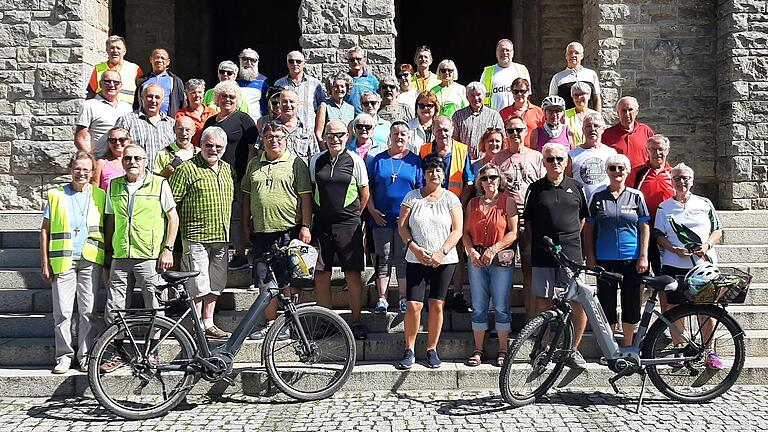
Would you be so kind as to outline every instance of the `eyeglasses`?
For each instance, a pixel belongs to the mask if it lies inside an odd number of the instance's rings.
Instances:
[[[72,171],[74,172],[78,172],[87,173],[85,174],[92,172],[92,169],[88,168],[73,168]]]
[[[121,81],[117,80],[111,80],[105,79],[104,78],[103,83],[106,84],[117,86],[122,84]]]
[[[228,75],[226,76],[233,75],[234,75],[234,71],[228,70],[224,70],[220,69],[219,71],[218,69],[218,73],[222,75]]]
[[[488,176],[483,176],[479,177],[480,182],[495,181],[497,180],[501,177],[498,175],[486,175]]]
[[[134,156],[124,155],[122,158],[123,161],[128,162],[134,161],[139,162],[145,159],[147,159],[143,156]]]
[[[687,182],[691,180],[693,178],[690,176],[675,176],[674,175],[673,180],[681,182]]]
[[[279,100],[271,100],[270,103],[270,105],[275,106],[279,106],[280,103]]]
[[[276,135],[272,134],[274,135],[268,135],[264,136],[264,140],[267,141],[281,141],[285,139],[287,137],[284,135]]]
[[[211,143],[207,143],[202,146],[207,149],[220,150],[224,148],[224,145],[219,145]]]
[[[508,135],[518,134],[522,134],[528,128],[523,127],[521,128],[506,128],[506,131]]]
[[[395,85],[388,85],[384,84],[386,85],[381,85],[380,88],[385,89],[395,90],[399,87]]]
[[[326,137],[341,139],[348,134],[345,132],[328,132],[326,135]]]
[[[361,104],[365,106],[374,106],[380,102],[378,101],[362,101]]]
[[[374,128],[373,127],[372,125],[360,124],[356,124],[355,127],[355,129],[360,130],[369,131]]]
[[[512,92],[513,94],[522,95],[527,93],[528,91],[528,89],[513,89]]]
[[[247,62],[256,63],[258,62],[258,59],[247,57],[240,57],[240,59],[243,63]]]
[[[608,166],[608,171],[613,172],[622,172],[626,171],[626,167],[622,165],[610,165],[612,166]]]
[[[233,100],[237,99],[237,96],[233,94],[220,94],[219,96],[226,99],[230,99]]]
[[[443,68],[439,70],[439,72],[449,74],[451,74],[455,71],[453,69],[449,69]]]
[[[426,104],[418,103],[417,105],[419,109],[431,109],[435,108],[435,104]]]
[[[553,163],[557,162],[558,163],[562,163],[565,159],[565,158],[561,156],[557,156],[555,157],[548,157],[544,160],[548,163]]]
[[[299,59],[289,59],[286,61],[290,64],[302,64],[303,62],[303,60]]]
[[[669,148],[648,148],[649,153],[665,153],[669,151]]]
[[[348,62],[352,63],[357,62],[362,62],[364,59],[364,57],[349,57],[348,60]]]
[[[126,137],[109,137],[111,138],[107,138],[107,142],[111,144],[115,144],[119,142],[119,143],[124,144],[125,142],[130,140],[130,138]]]

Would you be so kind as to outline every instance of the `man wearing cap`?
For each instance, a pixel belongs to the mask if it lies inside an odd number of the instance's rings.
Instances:
[[[304,125],[315,126],[315,114],[321,103],[325,100],[325,96],[322,84],[319,80],[306,74],[305,69],[306,61],[304,55],[299,51],[292,51],[287,54],[286,60],[287,62],[288,75],[281,78],[276,81],[274,85],[295,91],[299,99],[298,116]]]
[[[88,82],[86,99],[93,98],[102,91],[101,80],[101,75],[107,71],[113,71],[119,73],[121,84],[117,98],[122,101],[132,105],[134,101],[134,93],[136,89],[136,81],[143,76],[143,72],[137,64],[128,61],[124,58],[127,52],[125,40],[121,37],[116,35],[112,35],[107,38],[106,43],[107,61],[95,65]]]
[[[630,161],[631,171],[626,180],[626,184],[634,185],[638,169],[649,161],[649,156],[646,144],[648,139],[654,135],[653,130],[648,126],[635,120],[639,112],[639,104],[633,96],[624,96],[616,103],[616,108],[619,118],[619,123],[606,129],[602,137],[602,142],[613,148],[620,154],[626,155]]]
[[[454,132],[453,139],[465,144],[468,146],[471,159],[478,159],[483,156],[478,149],[480,138],[485,131],[490,128],[503,128],[502,116],[497,111],[485,106],[482,102],[485,100],[486,92],[485,88],[481,82],[475,81],[468,84],[466,88],[466,93],[469,104],[468,106],[458,110],[452,115],[452,120],[454,127]]]
[[[521,76],[530,82],[530,76],[527,68],[522,64],[513,62],[514,50],[513,43],[508,39],[500,39],[496,46],[496,52],[497,64],[485,67],[479,81],[485,86],[486,90],[485,105],[486,105],[498,111],[514,103],[512,91],[512,84],[515,79]]]
[[[137,80],[136,91],[134,97],[133,106],[134,110],[138,109],[142,106],[143,100],[139,97],[147,86],[153,84],[159,85],[163,91],[163,100],[159,110],[173,118],[176,112],[186,105],[186,96],[184,90],[184,84],[181,78],[169,70],[171,62],[168,51],[162,48],[157,48],[153,50],[149,60],[152,67],[152,72],[145,76]]]
[[[107,139],[106,132],[114,126],[118,118],[132,111],[131,105],[118,99],[122,88],[121,75],[115,71],[108,70],[101,73],[99,84],[100,92],[92,99],[86,100],[82,105],[76,123],[74,142],[76,148],[90,153],[97,157],[102,156],[107,147]]]
[[[255,123],[263,115],[268,114],[266,97],[269,86],[267,77],[259,73],[258,68],[259,60],[259,56],[257,52],[250,48],[244,48],[238,56],[240,65],[237,83],[241,88],[243,100],[246,100],[248,104],[248,114],[252,117]]]
[[[379,93],[381,97],[381,101],[378,113],[379,117],[390,122],[401,121],[406,122],[414,117],[414,106],[410,106],[400,102],[397,99],[400,93],[399,86],[396,78],[392,76],[386,76],[380,81]]]

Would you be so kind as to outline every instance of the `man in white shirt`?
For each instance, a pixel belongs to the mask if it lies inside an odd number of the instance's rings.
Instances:
[[[485,105],[490,107],[498,111],[514,103],[512,88],[512,82],[519,77],[524,78],[531,82],[528,69],[522,64],[513,62],[514,50],[513,43],[508,39],[502,39],[497,43],[496,50],[497,64],[485,67],[480,78],[480,82],[484,84],[486,91]]]
[[[121,77],[119,73],[114,71],[106,71],[101,74],[99,81],[100,91],[93,99],[86,100],[82,105],[76,123],[74,138],[74,143],[77,149],[91,153],[97,158],[103,155],[107,147],[106,132],[114,126],[118,118],[132,111],[131,105],[117,99],[122,87]]]

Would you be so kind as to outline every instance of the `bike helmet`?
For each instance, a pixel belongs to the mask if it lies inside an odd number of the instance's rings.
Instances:
[[[720,271],[716,266],[708,261],[704,261],[690,269],[686,275],[685,278],[691,288],[703,286],[716,279],[720,276]]]
[[[566,105],[565,101],[562,97],[555,95],[551,95],[553,96],[548,96],[543,99],[541,106],[543,110],[545,110],[550,107],[558,107],[564,111]]]

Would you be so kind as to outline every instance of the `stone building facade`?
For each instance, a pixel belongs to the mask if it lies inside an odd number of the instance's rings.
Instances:
[[[566,41],[580,37],[587,49],[586,64],[599,72],[603,86],[604,109],[611,122],[616,120],[611,108],[622,95],[634,95],[641,105],[639,120],[670,137],[673,145],[672,161],[685,161],[696,170],[696,189],[726,209],[768,209],[768,104],[768,1],[748,0],[540,0],[512,0],[513,39],[517,47],[516,59],[530,65],[540,94],[547,86],[551,75],[563,68],[562,54]],[[73,124],[83,96],[86,79],[93,65],[103,58],[103,42],[109,32],[110,6],[118,2],[107,0],[0,0],[0,209],[40,209],[45,189],[64,180],[65,166],[72,151]],[[396,13],[408,13],[396,0],[301,0],[297,13],[301,34],[299,42],[307,57],[307,73],[321,78],[346,67],[345,51],[358,44],[367,50],[372,71],[378,75],[391,74],[396,57]],[[185,44],[200,47],[181,37],[174,25],[194,11],[174,1],[123,0],[126,32],[140,33],[143,37],[130,39],[129,58],[142,60],[152,46],[159,43],[179,49]],[[211,44],[210,30],[198,15],[201,44]],[[147,16],[168,16],[165,20],[141,20]],[[198,62],[212,63],[204,55]]]

